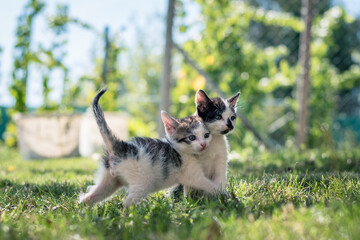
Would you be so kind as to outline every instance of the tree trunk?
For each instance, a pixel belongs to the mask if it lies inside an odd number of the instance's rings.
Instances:
[[[170,97],[171,75],[172,66],[171,61],[171,53],[173,41],[172,38],[172,33],[175,5],[175,0],[168,0],[168,7],[166,25],[166,39],[164,56],[163,63],[163,72],[161,81],[160,86],[160,95],[161,97],[159,106],[160,110],[164,110],[169,112],[170,102]],[[159,113],[158,128],[158,132],[159,136],[164,136],[164,130],[162,122]]]
[[[298,121],[297,142],[299,149],[303,146],[306,147],[307,140],[308,134],[308,117],[309,113],[308,106],[308,102],[310,91],[310,81],[309,77],[310,69],[310,50],[311,36],[312,14],[312,10],[313,4],[312,0],[302,0],[302,6],[301,13],[305,24],[305,28],[301,35],[300,42],[300,47],[299,58],[301,69],[301,73],[298,79],[297,88],[297,99],[299,107],[297,115]]]

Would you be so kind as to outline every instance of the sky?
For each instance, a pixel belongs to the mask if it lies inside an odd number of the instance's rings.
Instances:
[[[34,42],[41,42],[45,44],[49,36],[48,29],[46,26],[46,16],[54,14],[57,3],[66,3],[69,7],[69,11],[70,15],[80,19],[92,25],[99,31],[103,31],[104,27],[108,24],[111,33],[124,29],[121,36],[126,46],[133,47],[136,39],[136,28],[145,29],[150,41],[161,48],[163,44],[165,18],[167,7],[167,0],[81,0],[46,0],[48,6],[45,14],[36,19],[34,31]],[[0,45],[4,51],[0,55],[0,106],[9,106],[15,102],[7,90],[12,81],[11,76],[13,61],[13,50],[15,39],[15,34],[17,19],[22,13],[23,7],[29,0],[16,0],[14,1],[2,1],[0,4]],[[94,46],[101,46],[101,40],[88,32],[77,27],[71,27],[67,35],[68,43],[67,47],[68,53],[65,59],[65,65],[71,66],[70,79],[76,79],[82,75],[89,72],[93,69],[92,54]],[[29,107],[37,107],[42,104],[41,85],[39,72],[30,70],[27,103]],[[55,72],[49,85],[55,89],[50,96],[53,100],[60,100],[62,87],[60,79],[60,73]],[[335,2],[345,6],[345,7],[350,14],[360,16],[360,5],[357,0],[334,0]],[[189,3],[190,0],[185,0],[185,5],[191,21],[196,18],[198,9]]]

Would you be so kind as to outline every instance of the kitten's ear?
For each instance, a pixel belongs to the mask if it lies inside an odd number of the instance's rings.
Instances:
[[[199,89],[196,94],[195,96],[195,100],[196,106],[202,105],[206,105],[212,102],[210,98],[207,95],[202,89]]]
[[[179,123],[176,119],[172,117],[165,111],[161,111],[161,117],[165,127],[165,130],[168,135],[172,135],[175,132],[179,125]]]
[[[237,92],[235,95],[227,99],[227,101],[231,107],[235,107],[239,96],[240,96],[240,92]]]

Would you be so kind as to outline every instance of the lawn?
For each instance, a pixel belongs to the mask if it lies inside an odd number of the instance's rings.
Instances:
[[[360,153],[343,151],[331,152],[312,151],[300,155],[294,152],[268,153],[248,153],[238,156],[233,153],[233,159],[229,163],[229,173],[228,194],[210,197],[181,199],[177,201],[163,192],[150,195],[147,200],[134,207],[124,208],[122,204],[125,196],[125,192],[119,192],[110,200],[100,205],[89,207],[77,204],[78,194],[91,184],[98,165],[94,160],[81,158],[29,161],[24,161],[16,151],[0,147],[0,239],[106,239],[110,238],[123,239],[282,239],[360,239]]]

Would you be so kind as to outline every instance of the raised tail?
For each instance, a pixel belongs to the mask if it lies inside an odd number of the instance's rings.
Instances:
[[[103,88],[105,89],[100,90],[94,98],[92,104],[93,112],[98,126],[103,139],[107,150],[109,155],[113,155],[113,147],[117,139],[110,129],[104,117],[104,114],[98,103],[101,97],[107,90],[107,88]]]

